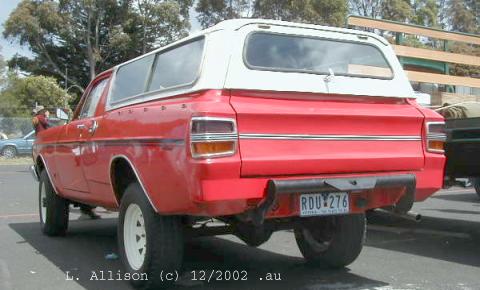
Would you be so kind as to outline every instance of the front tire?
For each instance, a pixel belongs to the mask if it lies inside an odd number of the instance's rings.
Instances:
[[[172,282],[162,281],[161,274],[170,273],[176,273],[180,274],[183,257],[183,248],[184,244],[182,224],[180,218],[175,216],[161,216],[155,212],[142,189],[138,183],[132,183],[127,187],[121,201],[119,219],[118,234],[117,234],[121,259],[127,271],[131,276],[144,277],[148,279],[130,280],[134,287],[144,289],[153,289],[168,287]]]
[[[46,170],[43,170],[40,175],[39,190],[39,213],[41,229],[43,233],[49,236],[64,236],[68,228],[69,212],[69,202],[65,199],[57,195],[51,183]]]
[[[361,251],[364,242],[366,229],[365,214],[350,214],[352,215],[332,216],[305,218],[301,226],[295,229],[295,236],[298,247],[309,265],[330,268],[339,268],[344,267],[350,264],[357,258]]]
[[[7,146],[2,150],[2,154],[5,158],[10,159],[11,159],[17,156],[17,151],[15,147],[11,146]]]

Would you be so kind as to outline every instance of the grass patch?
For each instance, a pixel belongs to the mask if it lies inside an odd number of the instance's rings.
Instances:
[[[3,165],[29,165],[33,164],[33,161],[31,156],[24,156],[12,158],[6,158],[2,156],[0,156],[0,166]]]

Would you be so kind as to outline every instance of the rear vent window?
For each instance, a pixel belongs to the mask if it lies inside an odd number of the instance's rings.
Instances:
[[[111,103],[116,103],[133,96],[138,95],[144,93],[147,84],[148,78],[152,64],[154,59],[154,55],[149,55],[142,58],[124,65],[119,68],[116,74],[111,99]]]

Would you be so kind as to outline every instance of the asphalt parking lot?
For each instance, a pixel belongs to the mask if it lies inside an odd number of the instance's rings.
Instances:
[[[344,270],[329,270],[313,269],[306,267],[294,240],[292,232],[284,231],[275,233],[270,241],[258,248],[250,248],[232,236],[198,239],[189,242],[186,247],[185,276],[176,284],[178,289],[371,289],[379,290],[408,289],[480,289],[480,199],[472,189],[454,188],[439,192],[425,202],[416,204],[414,209],[424,217],[420,224],[383,215],[377,215],[369,221],[366,244],[358,260]],[[68,236],[59,238],[49,238],[41,234],[38,223],[37,204],[37,183],[33,181],[25,165],[19,166],[0,166],[0,290],[25,289],[86,289],[90,290],[119,289],[132,289],[126,281],[104,281],[92,279],[92,270],[99,279],[102,272],[107,280],[111,272],[114,278],[123,269],[119,260],[106,258],[108,254],[117,253],[116,238],[116,214],[102,212],[102,220],[78,220],[78,214],[72,213]],[[191,280],[191,271],[212,270],[246,271],[247,281],[218,281],[207,283]],[[277,278],[281,281],[269,281],[267,277]]]

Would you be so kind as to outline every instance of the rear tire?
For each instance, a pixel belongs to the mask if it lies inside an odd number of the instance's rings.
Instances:
[[[298,247],[309,265],[318,267],[333,268],[341,268],[350,264],[357,258],[361,251],[364,242],[366,229],[365,214],[353,214],[349,215],[318,217],[307,218],[303,221],[302,226],[294,230],[296,240]]]
[[[472,182],[478,196],[480,197],[480,178],[474,178],[470,180],[472,181],[470,182]]]
[[[69,202],[65,199],[57,195],[51,183],[46,170],[43,170],[40,175],[39,188],[39,213],[41,229],[43,233],[49,236],[61,236],[65,235],[68,228],[69,214]]]
[[[162,280],[161,274],[172,273],[174,277],[179,274],[182,265],[184,240],[183,237],[183,230],[180,217],[174,216],[163,216],[156,213],[139,184],[137,183],[131,183],[126,189],[121,201],[119,219],[118,232],[117,236],[119,246],[120,256],[126,270],[131,276],[144,277],[148,279],[130,280],[133,286],[140,289],[153,289],[164,288],[169,286],[174,282]]]

